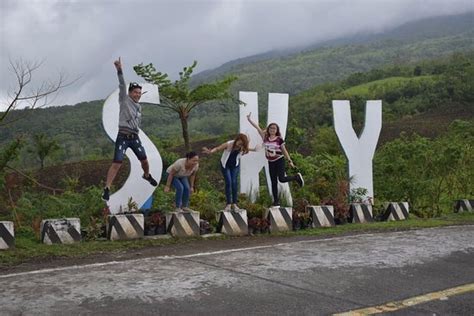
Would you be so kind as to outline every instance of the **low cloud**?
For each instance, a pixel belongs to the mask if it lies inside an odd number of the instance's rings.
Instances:
[[[182,67],[191,64],[193,60],[199,60],[198,71],[216,67],[230,60],[277,49],[303,45],[356,33],[370,33],[379,32],[413,20],[431,16],[462,13],[474,10],[472,1],[457,0],[447,1],[376,0],[268,1],[245,0],[211,1],[184,0],[164,1],[140,0],[136,1],[84,0],[80,1],[50,0],[1,0],[0,5],[0,77],[0,95],[5,96],[12,88],[11,76],[8,69],[9,59],[16,60],[20,58],[31,61],[46,61],[36,75],[39,81],[54,77],[60,71],[64,71],[72,78],[82,77],[73,86],[64,90],[56,100],[56,104],[74,104],[78,102],[105,98],[117,85],[113,63],[115,58],[122,56],[127,80],[139,80],[130,67],[136,64],[153,62],[157,68],[175,77]],[[2,103],[0,109],[4,109],[6,103]]]

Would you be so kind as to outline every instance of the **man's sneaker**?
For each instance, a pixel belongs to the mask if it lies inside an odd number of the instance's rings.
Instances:
[[[179,208],[175,208],[174,212],[178,213],[182,213],[183,211],[183,209]]]
[[[110,191],[108,187],[105,187],[103,191],[102,197],[101,195],[102,200],[107,201],[109,201],[110,195]]]
[[[150,183],[151,185],[156,187],[158,183],[157,182],[152,176],[153,175],[149,174],[148,175],[147,179],[144,174],[143,177],[142,175],[143,179],[144,179]]]
[[[184,207],[181,209],[185,212],[192,212],[194,211],[190,208],[188,207]]]
[[[224,209],[224,211],[231,211],[231,204],[227,204]]]
[[[300,187],[303,187],[304,185],[304,180],[301,174],[301,173],[298,172],[296,176],[297,177],[296,180]]]

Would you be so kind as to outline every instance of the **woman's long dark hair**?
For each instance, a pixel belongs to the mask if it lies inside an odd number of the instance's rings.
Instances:
[[[239,150],[243,153],[241,154],[247,154],[249,151],[249,141],[248,137],[244,134],[240,133],[235,137],[232,149],[233,150],[237,149],[237,145],[236,145],[239,140],[242,142],[242,146]]]
[[[281,137],[280,129],[278,125],[279,124],[274,123],[270,123],[267,127],[265,131],[265,138],[268,138],[270,136],[268,130],[272,125],[276,126],[277,130],[276,135],[277,136]]]

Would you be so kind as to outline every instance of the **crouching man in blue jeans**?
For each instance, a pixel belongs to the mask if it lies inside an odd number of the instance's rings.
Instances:
[[[138,134],[141,121],[141,106],[139,103],[142,93],[142,87],[137,83],[130,83],[127,95],[125,81],[123,75],[121,60],[120,58],[114,62],[116,68],[119,82],[119,104],[120,108],[119,117],[119,129],[115,145],[114,157],[113,162],[108,171],[107,175],[106,184],[102,196],[103,201],[108,201],[110,197],[110,187],[120,168],[126,151],[130,147],[141,163],[142,168],[144,172],[143,178],[153,186],[157,186],[157,181],[153,178],[149,172],[149,165],[144,147],[142,145]]]

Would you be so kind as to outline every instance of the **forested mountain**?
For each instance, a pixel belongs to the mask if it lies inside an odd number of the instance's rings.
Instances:
[[[474,51],[469,54],[459,54],[440,59],[423,61],[416,65],[401,65],[378,68],[362,73],[355,73],[340,81],[319,85],[290,98],[289,141],[297,144],[306,144],[304,151],[313,150],[308,144],[313,144],[319,128],[332,124],[332,114],[331,101],[337,99],[347,99],[351,101],[355,130],[362,128],[365,100],[376,99],[383,99],[383,119],[382,140],[389,140],[398,137],[401,131],[416,132],[424,136],[434,137],[443,132],[454,119],[472,120],[474,116]],[[113,148],[101,126],[102,100],[79,104],[72,107],[59,107],[31,110],[15,111],[11,115],[27,115],[22,119],[2,130],[0,136],[3,143],[23,133],[28,139],[33,135],[43,133],[58,141],[62,150],[56,154],[55,161],[73,161],[111,157]],[[143,130],[156,142],[165,142],[168,148],[181,144],[179,121],[174,113],[152,105],[145,105],[143,109],[144,113]],[[209,115],[195,115],[190,121],[193,141],[204,138],[233,134],[238,130],[238,114],[223,111],[215,111]],[[22,166],[31,164],[32,155],[25,154],[20,157]],[[200,114],[210,109],[202,109]]]
[[[419,123],[419,116],[429,112],[428,117],[443,117],[449,120],[457,118],[472,119],[474,99],[474,31],[473,14],[457,16],[434,18],[408,24],[386,33],[371,36],[340,40],[317,45],[298,52],[287,51],[285,56],[275,53],[271,59],[268,54],[231,62],[215,70],[196,75],[195,81],[211,80],[224,74],[235,74],[240,77],[233,90],[290,93],[290,136],[301,141],[298,128],[313,131],[332,122],[331,99],[349,99],[354,106],[354,122],[360,127],[365,99],[382,99],[384,103],[384,128],[392,123],[391,137],[397,137],[400,130],[397,120],[402,120],[409,131],[419,131],[420,124],[410,124],[410,118]],[[74,106],[15,111],[10,114],[10,118],[26,115],[23,119],[0,129],[0,146],[21,135],[27,140],[33,135],[43,133],[57,140],[61,148],[53,159],[60,161],[74,161],[110,157],[113,147],[102,128],[101,120],[103,100],[80,103]],[[205,105],[191,114],[189,128],[193,140],[236,133],[238,127],[237,106]],[[152,105],[144,105],[143,130],[156,141],[166,141],[168,146],[181,144],[181,131],[179,121],[175,113]],[[31,164],[33,159],[26,145],[18,163],[24,166]],[[260,95],[261,111],[266,108],[265,95]],[[430,129],[424,132],[429,137],[435,127],[427,124]]]
[[[426,58],[434,58],[448,55],[454,52],[466,52],[474,49],[474,12],[468,14],[430,18],[415,22],[411,22],[381,34],[358,36],[333,40],[303,48],[296,52],[291,50],[279,52],[271,52],[237,60],[227,63],[216,69],[198,74],[194,77],[195,82],[209,81],[230,74],[238,75],[239,79],[234,86],[235,91],[257,91],[261,93],[275,92],[286,93],[293,95],[319,84],[342,79],[355,72],[363,72],[384,65],[413,63]]]
[[[364,123],[364,112],[366,100],[382,100],[383,104],[382,110],[383,120],[380,144],[399,137],[401,132],[415,133],[427,137],[434,137],[442,135],[453,121],[457,119],[472,121],[474,117],[474,52],[467,54],[461,54],[439,59],[421,62],[416,65],[397,65],[374,69],[368,72],[353,74],[341,81],[319,85],[300,94],[290,99],[291,106],[289,119],[291,126],[288,137],[290,142],[293,141],[298,145],[302,144],[301,149],[311,152],[316,150],[318,145],[327,141],[323,136],[318,136],[320,129],[332,124],[332,100],[350,100],[351,106],[353,125],[356,132],[360,132]]]

